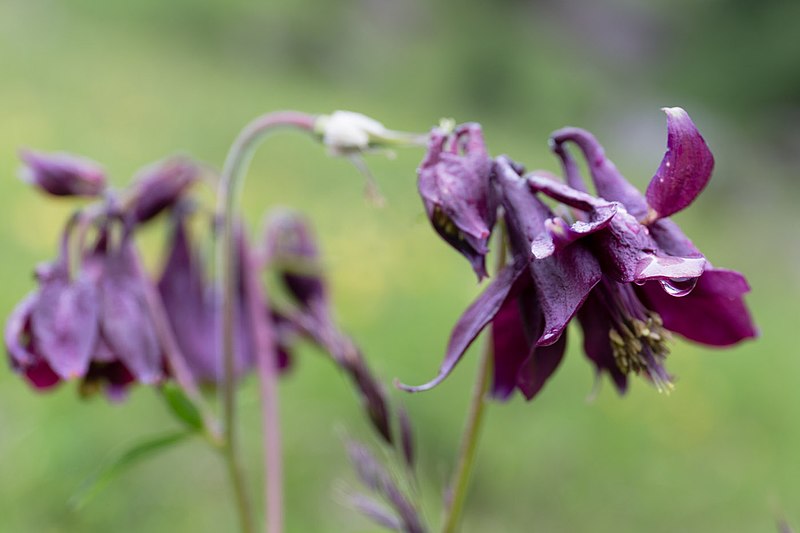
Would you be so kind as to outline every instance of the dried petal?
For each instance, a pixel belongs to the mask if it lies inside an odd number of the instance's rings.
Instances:
[[[428,216],[434,228],[445,241],[467,258],[480,279],[486,276],[485,257],[488,251],[488,243],[496,218],[496,204],[490,182],[492,162],[486,150],[480,126],[476,124],[466,124],[458,127],[452,135],[437,128],[431,132],[428,151],[418,170],[418,187]]]

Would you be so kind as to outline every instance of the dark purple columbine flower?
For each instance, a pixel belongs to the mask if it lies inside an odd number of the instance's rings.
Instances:
[[[670,257],[703,258],[702,254],[673,222],[666,217],[689,205],[708,183],[713,166],[713,158],[704,140],[685,111],[679,108],[667,108],[668,130],[667,151],[644,196],[629,183],[605,156],[603,148],[589,132],[575,128],[565,128],[554,133],[551,140],[555,150],[568,170],[568,182],[572,184],[581,182],[564,146],[567,142],[575,142],[584,154],[598,195],[606,200],[621,203],[629,213],[645,226],[661,253]],[[716,268],[707,263],[697,281],[665,283],[648,282],[634,289],[639,298],[661,317],[664,327],[694,341],[713,346],[728,346],[756,336],[757,332],[743,299],[749,288],[744,276],[737,272]]]
[[[163,211],[172,207],[183,197],[189,187],[200,179],[200,168],[190,160],[183,157],[173,157],[157,163],[143,170],[132,186],[129,208],[130,215],[135,223],[143,223],[153,218]]]
[[[470,123],[459,126],[450,134],[438,128],[432,129],[427,153],[418,170],[418,186],[428,217],[437,233],[449,244],[467,258],[480,280],[486,276],[485,257],[488,252],[488,243],[496,218],[497,207],[490,181],[493,163],[486,150],[479,124]]]
[[[65,153],[55,153],[49,154],[28,150],[22,150],[19,155],[25,165],[21,170],[20,175],[23,180],[32,184],[49,194],[56,196],[86,196],[90,197],[99,196],[106,188],[106,178],[105,173],[100,165],[88,159]]]
[[[581,244],[562,248],[540,260],[533,261],[531,246],[545,231],[545,222],[553,217],[553,211],[530,190],[526,180],[518,175],[518,166],[505,158],[497,158],[495,176],[505,217],[512,262],[503,268],[461,317],[454,328],[447,349],[445,358],[435,379],[419,387],[401,386],[406,390],[414,392],[430,389],[446,378],[481,331],[491,322],[495,362],[492,389],[493,397],[506,400],[517,388],[529,399],[536,395],[558,366],[563,356],[566,344],[565,328],[601,277],[600,265],[590,251]],[[592,222],[598,226],[607,225],[615,210],[609,210],[602,219]]]
[[[6,326],[5,340],[12,364],[37,389],[51,388],[64,380],[81,379],[81,391],[85,394],[103,388],[112,399],[122,398],[127,387],[134,381],[151,384],[163,378],[163,366],[160,347],[156,339],[152,322],[144,307],[141,282],[131,265],[130,240],[125,236],[118,247],[110,246],[107,226],[102,227],[96,244],[81,259],[77,273],[70,273],[67,240],[73,228],[74,218],[65,230],[59,259],[36,269],[39,288],[17,306]]]
[[[284,288],[293,302],[293,309],[278,313],[299,332],[328,353],[340,368],[344,370],[360,393],[364,407],[374,426],[387,442],[392,442],[388,405],[383,388],[372,374],[360,350],[349,337],[340,331],[333,315],[316,243],[306,221],[298,214],[291,212],[279,212],[270,218],[266,227],[266,254],[269,264],[276,270]]]

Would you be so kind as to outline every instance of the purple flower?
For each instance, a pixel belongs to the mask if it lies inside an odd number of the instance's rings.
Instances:
[[[34,185],[49,194],[57,196],[98,196],[106,189],[106,177],[102,168],[95,162],[85,158],[65,153],[57,153],[47,154],[30,150],[21,150],[20,155],[24,165],[19,174],[23,180]]]
[[[127,387],[134,381],[151,384],[163,378],[163,363],[151,320],[144,307],[141,282],[131,264],[130,240],[124,236],[117,248],[109,244],[109,227],[102,227],[96,244],[81,259],[76,273],[71,273],[67,242],[73,228],[73,219],[65,230],[61,253],[58,259],[37,269],[39,288],[23,300],[14,311],[6,326],[5,341],[12,365],[37,389],[51,388],[64,380],[81,379],[81,392],[85,394],[103,388],[112,399],[122,398]]]
[[[459,126],[450,135],[438,127],[431,131],[427,153],[418,170],[418,186],[428,217],[437,233],[449,244],[467,258],[480,280],[486,276],[485,257],[488,252],[488,243],[496,218],[496,203],[490,182],[493,164],[486,150],[479,124],[470,123]]]
[[[601,277],[600,265],[590,251],[581,244],[562,248],[542,259],[534,261],[530,250],[533,244],[545,231],[545,222],[553,216],[552,210],[530,190],[526,180],[517,173],[518,166],[505,158],[498,158],[495,176],[505,219],[512,262],[503,268],[460,318],[453,329],[444,360],[436,378],[420,387],[401,386],[407,391],[414,392],[430,389],[446,378],[481,331],[491,322],[495,362],[492,389],[493,397],[507,399],[518,387],[527,398],[535,396],[560,364],[566,344],[565,328]],[[614,211],[606,213],[606,220],[596,221],[599,226],[607,224]]]

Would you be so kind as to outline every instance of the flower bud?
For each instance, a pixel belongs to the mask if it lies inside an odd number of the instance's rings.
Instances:
[[[48,154],[27,150],[22,150],[19,155],[24,164],[20,172],[21,179],[54,196],[86,196],[91,197],[100,195],[106,187],[106,176],[102,168],[94,161],[81,157],[65,153],[56,153]]]

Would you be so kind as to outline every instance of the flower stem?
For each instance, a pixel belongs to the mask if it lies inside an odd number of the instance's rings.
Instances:
[[[238,193],[248,166],[257,145],[271,130],[280,127],[294,127],[313,133],[315,116],[294,112],[278,112],[264,115],[255,119],[244,128],[234,142],[227,156],[218,187],[217,212],[222,226],[216,249],[216,259],[221,289],[222,306],[221,327],[221,347],[224,371],[222,387],[222,413],[226,446],[225,454],[237,504],[243,533],[255,533],[249,496],[239,458],[236,421],[236,385],[234,347],[234,300],[237,286],[233,229],[234,216],[238,203]],[[276,459],[280,463],[280,426],[277,417],[276,381],[275,365],[267,364],[261,374],[265,440],[265,461],[268,471],[266,483],[266,508],[270,513],[269,524],[280,528],[269,533],[279,533],[282,522],[282,503],[280,465],[269,464]]]
[[[461,441],[457,466],[449,488],[449,495],[442,533],[455,533],[458,529],[469,486],[470,479],[479,442],[479,438],[486,406],[486,395],[493,369],[493,347],[492,340],[489,335],[484,341],[481,351],[481,357],[473,390],[466,424]],[[506,261],[505,238],[505,228],[501,223],[497,233],[498,249],[496,259],[496,271],[500,270]]]

